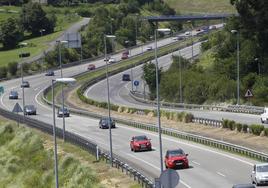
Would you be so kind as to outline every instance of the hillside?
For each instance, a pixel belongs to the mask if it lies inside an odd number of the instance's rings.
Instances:
[[[0,188],[11,187],[22,187],[20,188],[36,187],[41,188],[54,187],[55,183],[54,176],[53,140],[52,137],[33,129],[32,130],[21,125],[19,127],[14,123],[0,118]],[[64,143],[60,140],[58,140],[59,171],[59,187],[92,187],[96,188],[113,187],[140,187],[128,177],[116,169],[108,167],[110,166],[102,161],[96,162],[94,156],[90,155],[85,151],[68,143]]]
[[[183,14],[197,14],[216,13],[232,13],[236,12],[234,8],[230,5],[230,0],[190,0],[192,1],[186,0],[165,0],[169,5],[169,6],[173,8],[178,12],[182,13]]]

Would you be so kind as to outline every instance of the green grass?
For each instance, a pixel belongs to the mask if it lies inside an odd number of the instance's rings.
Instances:
[[[217,13],[235,13],[236,11],[234,7],[230,4],[230,0],[163,0],[166,2],[173,8],[177,11],[182,14],[198,14]]]
[[[59,11],[59,13],[56,12],[57,21],[55,29],[55,32],[51,34],[42,36],[43,37],[37,37],[30,39],[22,41],[28,43],[28,46],[26,47],[13,49],[11,50],[0,51],[0,67],[3,66],[7,65],[9,62],[20,61],[19,56],[20,53],[25,52],[30,52],[31,56],[32,57],[33,57],[41,53],[46,49],[48,48],[48,43],[53,40],[60,36],[63,32],[65,30],[69,27],[74,23],[82,19],[82,18],[73,14],[67,15],[65,15]],[[0,21],[2,18],[2,14],[5,14],[5,19],[10,15],[16,14],[14,13],[1,13],[0,11]],[[10,9],[14,9],[14,10],[18,11],[21,9],[17,7],[10,6]],[[26,60],[27,62],[27,59],[23,59]]]
[[[18,127],[16,123],[12,121],[8,121],[0,117],[0,188],[11,187],[19,187],[23,188],[34,187],[42,188],[55,187],[54,170],[53,143],[52,136],[46,134],[34,129],[27,128],[21,125]],[[111,185],[111,187],[126,187],[137,188],[142,187],[115,168],[110,168],[110,166],[103,161],[95,162],[95,156],[91,155],[86,151],[71,144],[62,142],[62,140],[58,140],[58,156],[59,162],[58,166],[59,178],[59,186],[68,188],[75,187],[91,187],[98,188],[110,186],[102,182],[105,181],[110,183],[112,179],[116,179],[116,183]]]

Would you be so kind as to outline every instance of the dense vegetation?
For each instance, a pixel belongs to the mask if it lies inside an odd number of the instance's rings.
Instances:
[[[0,180],[0,187],[16,187],[18,186],[23,188],[34,187],[52,187],[55,185],[54,178],[54,169],[53,150],[44,148],[44,143],[40,138],[40,137],[24,127],[18,127],[14,124],[5,122],[6,123],[1,122],[0,129]],[[92,169],[86,166],[82,166],[78,160],[69,155],[63,155],[59,160],[59,187],[101,187],[97,178]]]
[[[268,68],[267,64],[268,56],[268,34],[267,30],[268,20],[266,13],[268,10],[268,2],[264,0],[254,1],[230,1],[237,9],[241,17],[230,19],[223,30],[210,35],[207,42],[203,43],[202,50],[209,60],[209,62],[205,67],[203,64],[204,58],[197,59],[194,64],[188,64],[186,68],[182,62],[182,74],[183,102],[200,104],[207,103],[218,103],[223,102],[232,103],[236,103],[237,94],[236,90],[237,78],[237,40],[239,36],[240,52],[240,103],[249,103],[263,106],[268,104],[268,99],[267,95],[268,89],[268,77],[267,72]],[[161,73],[160,90],[162,99],[166,101],[179,102],[179,58],[175,58],[172,65],[168,71]],[[249,88],[253,93],[254,97],[249,101],[243,96]],[[237,29],[239,35],[230,32]]]

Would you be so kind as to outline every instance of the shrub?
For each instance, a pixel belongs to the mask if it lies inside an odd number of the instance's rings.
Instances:
[[[223,119],[222,126],[224,128],[228,128],[228,126],[229,120],[227,119]]]
[[[177,113],[177,118],[176,116],[177,120],[178,121],[183,121],[184,115],[185,117],[185,112],[180,112],[182,113]]]
[[[247,124],[243,124],[242,127],[242,131],[245,133],[249,132],[248,131],[248,125]]]
[[[8,63],[8,67],[7,65],[8,71],[12,77],[13,76],[16,75],[18,67],[18,63],[16,62],[12,62]]]
[[[242,128],[242,124],[238,123],[237,122],[236,127],[238,132],[241,132]]]
[[[193,122],[192,121],[194,117],[193,114],[189,113],[187,113],[184,118],[184,122],[187,123]]]
[[[235,128],[235,121],[229,121],[228,123],[228,127],[230,130],[234,130]]]
[[[268,136],[268,128],[264,128],[265,137],[266,136]]]
[[[255,135],[259,136],[264,129],[264,127],[265,126],[261,125],[254,124],[250,126],[251,132]]]

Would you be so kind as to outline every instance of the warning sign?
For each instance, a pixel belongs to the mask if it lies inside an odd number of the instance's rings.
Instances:
[[[253,97],[253,94],[249,88],[246,92],[245,97],[249,98],[247,97]]]

